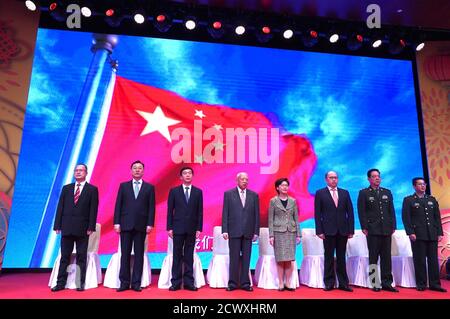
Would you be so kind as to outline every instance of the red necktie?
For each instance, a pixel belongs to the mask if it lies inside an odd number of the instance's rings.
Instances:
[[[77,202],[80,196],[80,188],[81,184],[77,184],[77,188],[74,196],[74,203],[77,204]]]

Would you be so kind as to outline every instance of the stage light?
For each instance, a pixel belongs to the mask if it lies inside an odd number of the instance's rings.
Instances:
[[[108,25],[112,27],[119,27],[124,17],[121,16],[120,11],[121,10],[110,8],[105,11],[105,20]]]
[[[336,43],[339,39],[339,35],[336,33],[334,33],[330,35],[329,38],[328,37],[330,43]]]
[[[225,31],[224,25],[223,24],[221,20],[213,19],[208,23],[207,31],[212,37],[216,39],[220,38],[224,35]]]
[[[66,13],[63,7],[57,2],[53,2],[49,5],[48,9],[49,8],[50,15],[56,20],[60,22],[66,21]]]
[[[168,14],[161,12],[157,14],[153,20],[153,23],[155,27],[156,28],[161,32],[166,32],[171,28],[172,24],[172,20]]]
[[[90,17],[92,14],[92,12],[90,8],[86,6],[85,6],[81,8],[81,12],[84,17]]]
[[[382,42],[382,40],[380,39],[377,39],[373,40],[371,45],[372,45],[373,48],[377,48],[381,46]]]
[[[283,37],[286,39],[290,39],[292,38],[294,34],[293,30],[289,29],[286,29],[283,33]]]
[[[238,35],[242,35],[244,34],[246,30],[244,26],[240,25],[235,28],[235,33]]]
[[[115,13],[114,9],[110,8],[111,9],[108,9],[105,11],[105,15],[108,17],[112,17]]]
[[[185,27],[189,30],[194,30],[196,27],[197,26],[196,19],[192,17],[188,17],[187,19],[186,17],[185,23]]]
[[[135,22],[138,24],[141,24],[145,22],[145,17],[143,13],[142,12],[139,12],[135,13],[133,17]]]
[[[33,1],[27,0],[26,2],[25,0],[25,4],[28,10],[32,11],[36,11],[37,7],[35,2]]]
[[[256,36],[259,42],[264,43],[265,43],[271,40],[273,36],[271,29],[268,25],[259,25],[259,26],[256,31]]]
[[[270,34],[271,30],[270,27],[266,26],[265,26],[261,28],[262,33],[266,34]]]
[[[316,44],[318,43],[319,37],[318,32],[314,29],[308,29],[307,31],[302,34],[302,40],[303,44],[307,47],[312,47]]]
[[[389,52],[392,54],[399,54],[403,50],[406,45],[406,40],[402,38],[399,38],[395,37],[390,40],[389,48]]]
[[[425,44],[424,42],[420,42],[422,43],[417,43],[419,44],[415,45],[415,49],[416,51],[420,51],[424,48]]]
[[[359,33],[353,33],[348,37],[347,42],[347,48],[352,51],[357,50],[362,46],[364,39],[363,35]]]

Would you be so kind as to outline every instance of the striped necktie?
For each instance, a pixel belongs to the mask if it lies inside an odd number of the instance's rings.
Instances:
[[[81,184],[79,183],[78,182],[77,186],[74,196],[74,204],[77,204],[78,201],[80,196],[80,188]]]

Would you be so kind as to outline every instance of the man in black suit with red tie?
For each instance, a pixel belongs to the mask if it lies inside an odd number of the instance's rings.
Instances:
[[[323,240],[324,248],[324,290],[327,291],[334,289],[336,276],[334,268],[334,253],[336,250],[336,269],[339,285],[339,289],[350,292],[353,291],[349,286],[349,281],[346,270],[346,247],[348,238],[352,238],[354,233],[354,214],[352,202],[349,194],[347,190],[337,187],[338,181],[338,175],[335,171],[330,171],[325,174],[326,187],[318,190],[315,195],[315,217],[316,235]]]
[[[141,283],[143,268],[144,248],[145,238],[152,229],[154,225],[155,213],[155,191],[154,186],[149,183],[145,182],[142,178],[144,174],[144,164],[140,161],[135,161],[131,165],[132,180],[121,183],[119,189],[116,201],[114,217],[114,228],[117,233],[120,233],[121,251],[121,260],[119,277],[120,281],[120,287],[116,290],[119,292],[130,289],[130,283],[133,290],[139,292],[141,291]],[[134,246],[134,258],[133,275],[131,279],[130,266],[131,251]]]
[[[192,185],[193,171],[192,167],[183,167],[180,171],[180,178],[183,184],[171,189],[168,197],[167,228],[168,234],[173,240],[173,256],[172,275],[170,291],[180,290],[183,278],[183,285],[185,290],[197,291],[194,281],[193,272],[193,256],[195,243],[202,230],[203,218],[203,199],[202,190]],[[182,266],[184,263],[184,274],[182,279]]]
[[[248,291],[254,291],[250,284],[249,271],[252,241],[256,241],[259,233],[259,218],[260,213],[259,204],[259,198],[258,194],[248,189],[248,173],[242,172],[237,175],[237,187],[227,191],[224,194],[224,198],[222,218],[222,233],[224,239],[229,241],[229,254],[230,258],[229,271],[229,279],[227,291],[236,290],[240,284],[241,289]]]
[[[57,280],[57,285],[51,289],[54,292],[65,289],[68,274],[67,271],[74,246],[76,242],[76,259],[77,267],[80,272],[76,290],[79,291],[84,291],[86,272],[86,268],[87,252],[89,236],[95,231],[98,208],[98,191],[97,187],[86,182],[87,168],[86,164],[79,164],[75,166],[74,175],[76,182],[64,186],[59,199],[54,225],[54,229],[57,234],[61,234],[61,257]]]

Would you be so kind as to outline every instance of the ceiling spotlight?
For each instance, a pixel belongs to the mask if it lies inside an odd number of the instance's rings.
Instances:
[[[56,20],[60,22],[66,21],[66,13],[63,7],[57,2],[52,2],[51,4],[50,2],[49,9],[50,15]]]
[[[422,42],[418,43],[415,47],[415,50],[418,51],[420,51],[424,48],[425,44],[424,42]]]
[[[265,43],[271,40],[273,36],[273,32],[272,34],[271,29],[268,25],[259,25],[259,27],[257,27],[255,34],[259,42],[264,43]]]
[[[289,29],[287,29],[283,32],[283,36],[285,39],[289,39],[292,38],[294,34],[293,30]]]
[[[194,30],[196,27],[196,22],[194,18],[187,18],[185,22],[185,27],[189,30]]]
[[[207,30],[212,37],[216,39],[220,38],[224,35],[225,31],[224,25],[223,24],[221,20],[217,19],[212,19],[214,20],[210,20],[210,21],[208,24]]]
[[[235,28],[235,33],[238,35],[242,35],[244,34],[246,30],[244,26],[240,25]]]
[[[105,15],[108,17],[112,17],[115,13],[114,9],[110,8],[105,11]]]
[[[377,39],[372,42],[372,46],[373,48],[377,48],[381,46],[382,42],[382,40],[378,39]]]
[[[336,33],[334,33],[330,35],[329,38],[329,42],[332,43],[336,43],[339,39],[339,35]]]
[[[28,10],[32,11],[36,11],[37,7],[35,2],[33,1],[27,0],[26,2],[25,0],[25,4]]]
[[[392,38],[389,45],[389,52],[392,54],[398,54],[403,50],[406,45],[406,41],[402,38]]]
[[[156,28],[161,32],[166,32],[171,28],[172,24],[172,20],[169,15],[168,15],[165,13],[160,13],[156,15],[157,16],[153,19],[153,23]]]
[[[352,33],[347,39],[347,48],[350,50],[357,50],[362,46],[364,39],[364,37],[359,33]]]
[[[92,12],[90,8],[86,6],[85,6],[81,8],[81,12],[84,17],[90,17],[92,14]]]
[[[133,17],[135,22],[138,24],[141,24],[145,22],[145,18],[143,14],[144,13],[138,12],[136,13],[135,13]]]
[[[123,18],[121,15],[119,10],[117,9],[110,8],[105,11],[105,20],[108,25],[112,27],[119,27],[123,19]]]
[[[314,29],[308,29],[302,36],[302,40],[303,44],[307,47],[312,47],[316,44],[317,44],[319,39],[319,35],[317,31]]]

